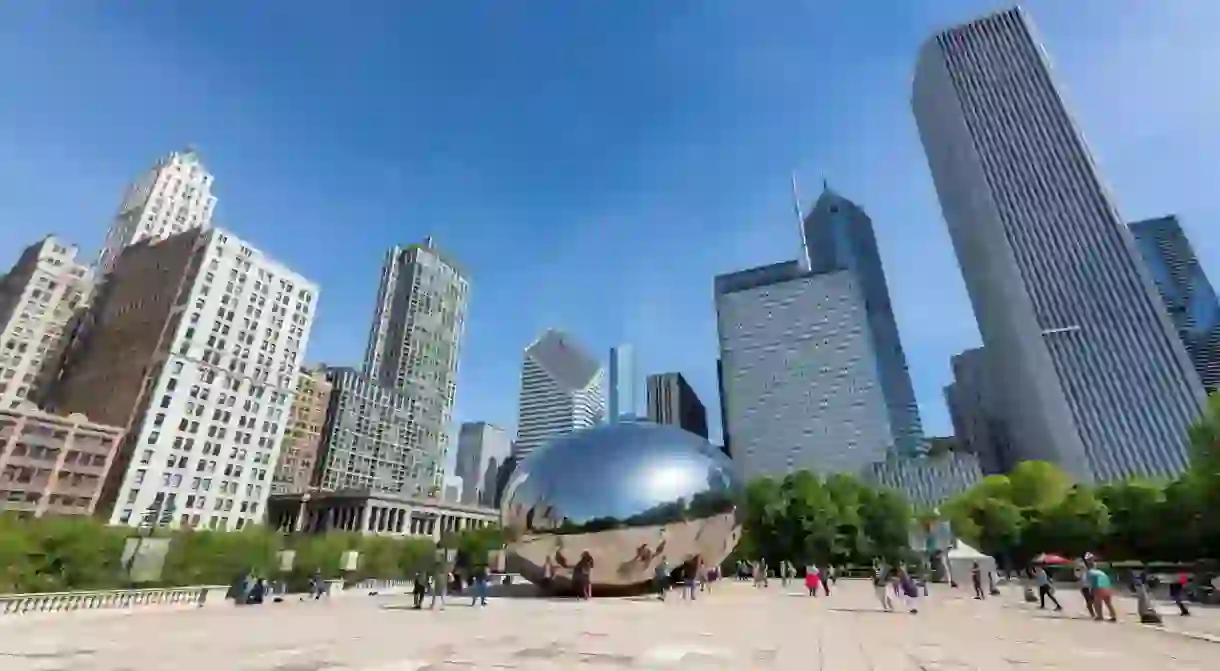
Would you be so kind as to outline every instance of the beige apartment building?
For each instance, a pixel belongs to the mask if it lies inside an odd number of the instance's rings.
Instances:
[[[40,411],[32,403],[23,402],[15,409],[0,409],[0,510],[38,517],[45,515],[92,515],[96,508],[104,481],[124,433],[121,428],[91,422],[84,415],[76,414],[63,417]]]
[[[113,524],[138,525],[145,513],[154,511],[168,526],[234,530],[262,522],[317,303],[318,287],[227,230],[194,228],[165,238],[151,237],[123,249],[94,297],[92,307],[53,393],[53,408],[60,412],[81,412],[98,421],[124,428],[128,434],[114,461],[101,496],[98,513]]]
[[[189,285],[198,268],[189,268],[201,231],[194,231],[156,243],[137,244],[124,250],[121,259],[99,288],[88,317],[88,333],[76,341],[52,393],[51,408],[60,413],[80,413],[105,424],[121,427],[130,437],[139,426],[149,403],[149,388],[164,366],[170,339],[185,314],[175,309],[184,287]],[[112,509],[125,474],[132,463],[134,446],[125,443],[116,453],[99,497],[99,510]]]
[[[297,393],[289,412],[289,418],[279,459],[274,475],[271,490],[273,494],[301,493],[307,491],[312,483],[314,472],[322,442],[322,431],[333,386],[327,379],[324,367],[302,368],[298,375]]]
[[[15,409],[25,400],[42,401],[41,394],[56,375],[63,349],[69,339],[74,317],[88,299],[92,281],[90,270],[76,259],[78,250],[51,235],[24,250],[15,264],[0,280],[0,408]]]

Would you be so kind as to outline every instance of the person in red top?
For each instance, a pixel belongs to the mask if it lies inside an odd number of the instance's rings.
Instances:
[[[806,569],[805,585],[810,596],[816,597],[819,589],[821,580],[818,568],[813,565],[809,565]]]
[[[1171,597],[1179,608],[1182,616],[1188,616],[1191,614],[1185,602],[1187,589],[1189,582],[1189,577],[1187,573],[1181,571],[1169,587]]]

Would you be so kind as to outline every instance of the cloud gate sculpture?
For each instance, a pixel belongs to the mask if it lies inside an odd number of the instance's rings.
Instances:
[[[645,591],[663,557],[673,570],[698,556],[709,566],[721,563],[740,540],[740,504],[742,489],[729,458],[707,441],[677,427],[646,422],[627,422],[594,427],[559,438],[530,453],[517,467],[504,492],[501,509],[503,525],[510,540],[507,550],[508,569],[553,592],[571,592],[573,569],[582,558],[592,559],[591,581],[594,595],[629,594]]]

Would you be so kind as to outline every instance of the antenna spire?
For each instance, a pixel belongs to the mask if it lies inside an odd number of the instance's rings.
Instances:
[[[800,257],[797,261],[802,272],[809,272],[811,269],[808,246],[805,232],[804,217],[801,208],[797,180],[795,169],[791,174],[791,183],[794,211],[796,216],[801,243]]]

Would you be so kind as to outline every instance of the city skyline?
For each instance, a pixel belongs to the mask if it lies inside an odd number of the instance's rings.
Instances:
[[[949,423],[939,390],[950,381],[948,357],[979,343],[905,104],[915,49],[929,34],[985,13],[996,3],[953,2],[931,15],[900,13],[881,22],[888,41],[899,22],[911,20],[887,48],[876,39],[850,47],[864,25],[853,20],[832,46],[848,45],[828,64],[860,99],[840,101],[857,132],[815,116],[797,100],[768,119],[777,137],[757,135],[748,122],[691,130],[666,144],[679,158],[660,158],[645,177],[654,189],[673,191],[673,198],[607,210],[605,201],[635,191],[635,184],[605,179],[602,197],[579,197],[581,216],[565,203],[504,200],[514,180],[487,184],[489,174],[463,167],[480,162],[465,144],[422,187],[438,195],[403,194],[412,215],[403,218],[397,192],[421,166],[411,158],[403,166],[372,151],[338,171],[313,163],[283,142],[285,129],[272,129],[273,144],[250,138],[251,128],[270,129],[284,100],[250,93],[251,80],[228,84],[255,98],[257,112],[246,125],[220,114],[212,124],[208,104],[189,97],[173,122],[134,113],[138,137],[121,125],[99,138],[96,120],[127,109],[122,101],[107,102],[79,119],[69,111],[89,108],[55,86],[41,92],[20,83],[16,92],[27,102],[0,136],[16,162],[0,169],[0,222],[11,259],[46,230],[85,250],[96,250],[126,181],[147,169],[151,160],[193,139],[217,181],[218,221],[322,286],[324,296],[309,362],[359,363],[363,333],[351,334],[348,325],[368,323],[379,256],[389,245],[423,237],[437,221],[454,229],[437,231],[440,243],[471,268],[476,281],[453,425],[478,419],[514,426],[516,356],[542,325],[558,324],[599,352],[623,340],[638,345],[640,371],[681,370],[709,406],[709,423],[718,434],[714,326],[706,277],[787,256],[788,172],[794,166],[806,179],[828,172],[831,182],[868,208],[876,226],[927,434],[946,433]],[[1033,10],[1080,117],[1129,220],[1179,211],[1204,268],[1216,272],[1220,241],[1209,227],[1220,207],[1183,175],[1213,175],[1211,135],[1197,119],[1214,118],[1215,104],[1186,103],[1193,90],[1213,89],[1177,71],[1198,60],[1198,35],[1218,24],[1209,8],[1149,12],[1141,8],[1122,17],[1090,10],[1088,1],[1067,9],[1034,1]],[[40,42],[93,44],[108,30],[148,23],[175,29],[172,17],[153,11],[143,18],[79,16],[66,27],[31,32]],[[96,82],[136,76],[156,86],[178,75],[166,64],[104,63],[108,50],[94,48]],[[607,267],[643,269],[620,294],[598,286],[572,299],[564,282],[590,263],[595,277]],[[702,93],[726,96],[752,86],[790,96],[794,74],[775,66],[748,70],[763,83],[701,81]],[[682,177],[707,143],[760,147],[756,152],[714,161],[742,165],[738,172]],[[559,241],[519,246],[524,257],[502,264],[498,260],[508,241],[536,235],[499,215],[517,210],[564,233]],[[199,41],[178,46],[190,62],[205,62],[219,13],[195,7],[190,18],[202,18]],[[727,25],[741,16],[710,8],[695,16],[699,27],[728,39]],[[798,44],[804,35],[771,32],[783,61],[813,62]],[[570,158],[535,143],[553,163],[541,172],[528,163],[519,167],[532,180],[558,175]],[[767,28],[793,11],[762,12],[741,30]],[[1151,58],[1139,44],[1166,41],[1168,35],[1193,49],[1160,50]],[[20,63],[25,36],[0,48],[10,63]],[[913,174],[906,182],[871,177],[880,166]],[[770,55],[756,55],[752,35],[729,41],[769,63]],[[853,47],[884,54],[852,67]],[[38,9],[5,8],[2,15],[15,22]],[[646,156],[630,152],[610,161],[638,166]],[[718,194],[728,184],[749,195],[729,200]],[[135,41],[129,48],[145,55],[164,48]],[[316,146],[331,147],[342,138],[321,132]],[[591,79],[601,82],[620,73],[601,66]],[[58,175],[46,185],[30,181],[26,173]],[[654,250],[622,242],[647,238],[652,230]],[[585,215],[594,232],[568,230]],[[667,74],[678,57],[668,52],[659,61]],[[680,249],[694,240],[700,249],[682,260]],[[529,301],[512,300],[526,286],[536,287]],[[651,212],[642,228],[631,222],[641,210]],[[1171,165],[1168,175],[1152,174],[1149,165]],[[500,232],[479,222],[503,222]],[[54,108],[44,124],[33,118]]]

